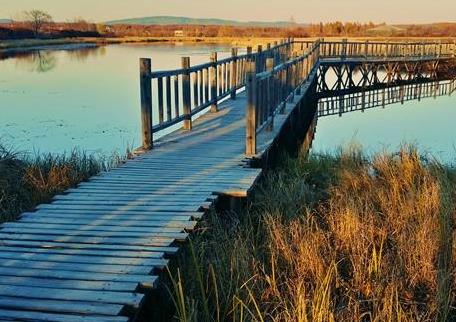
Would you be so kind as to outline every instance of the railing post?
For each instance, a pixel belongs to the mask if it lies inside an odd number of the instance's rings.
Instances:
[[[209,81],[211,100],[212,101],[211,108],[211,112],[217,112],[218,108],[217,95],[217,52],[213,52],[210,57],[211,67],[210,65],[209,72],[210,76]]]
[[[347,40],[345,37],[342,41],[342,55],[341,55],[343,59],[345,59],[347,55]]]
[[[235,100],[236,98],[236,89],[238,84],[237,83],[237,71],[238,73],[237,66],[237,55],[238,53],[237,48],[232,48],[231,54],[232,56],[231,70],[230,74],[231,76],[230,82],[231,80],[231,99]]]
[[[256,124],[257,94],[256,89],[257,85],[256,74],[256,63],[250,59],[247,63],[246,85],[247,97],[246,126],[246,152],[245,152],[247,156],[252,156],[256,154]]]
[[[271,73],[271,74],[268,80],[267,85],[268,86],[266,96],[267,94],[267,101],[268,113],[267,117],[270,118],[269,123],[268,127],[267,125],[267,130],[271,131],[273,129],[274,123],[274,107],[275,102],[274,95],[276,95],[275,81],[274,77],[274,73]],[[273,71],[274,67],[274,58],[267,58],[266,61],[266,71],[271,72]]]
[[[140,58],[140,87],[141,109],[142,133],[142,145],[143,149],[148,150],[153,148],[152,118],[152,99],[151,72],[151,59],[145,58]]]
[[[257,64],[256,69],[257,72],[262,72],[263,70],[263,52],[262,45],[258,45],[257,49],[256,64]]]
[[[191,130],[192,128],[191,102],[191,92],[190,75],[189,71],[190,65],[190,57],[182,57],[182,69],[184,70],[182,75],[183,97],[183,109],[184,123],[183,128],[186,130]]]
[[[365,42],[365,48],[364,53],[365,51],[364,55],[367,60],[368,54],[368,48],[369,42],[367,39]]]

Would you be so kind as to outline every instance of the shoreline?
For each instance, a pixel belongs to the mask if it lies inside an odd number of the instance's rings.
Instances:
[[[194,44],[199,43],[230,44],[234,46],[256,46],[260,44],[265,44],[280,40],[280,38],[274,38],[248,37],[244,38],[238,37],[133,37],[111,38],[77,37],[75,38],[43,39],[32,39],[4,40],[0,41],[0,53],[11,53],[32,50],[51,49],[63,46],[72,46],[71,49],[77,49],[82,47],[99,46],[115,44],[140,43],[181,43]],[[372,41],[379,40],[429,40],[433,41],[447,39],[455,39],[450,37],[324,37],[324,39],[336,40],[346,38],[350,40],[368,40]],[[305,39],[309,40],[318,39],[315,37],[295,39]]]
[[[32,50],[48,49],[59,48],[63,46],[70,46],[75,49],[80,47],[101,46],[114,44],[155,43],[185,43],[189,44],[204,43],[228,43],[234,46],[245,46],[262,44],[279,40],[278,38],[259,38],[255,37],[249,38],[225,37],[139,37],[107,38],[93,38],[80,37],[76,38],[46,39],[32,39],[10,40],[0,41],[0,53],[5,53],[18,52]]]

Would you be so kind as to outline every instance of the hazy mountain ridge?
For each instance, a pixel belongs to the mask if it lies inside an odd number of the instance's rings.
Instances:
[[[207,25],[242,26],[271,27],[285,27],[295,24],[290,22],[284,21],[273,21],[269,22],[253,21],[244,22],[240,21],[232,20],[221,19],[205,18],[190,18],[186,17],[164,16],[150,16],[152,17],[147,17],[124,19],[109,21],[105,23],[109,25],[124,24],[149,25]]]

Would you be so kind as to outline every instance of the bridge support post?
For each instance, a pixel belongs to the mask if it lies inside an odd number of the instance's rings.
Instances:
[[[247,99],[246,122],[246,150],[245,152],[247,156],[253,156],[257,153],[256,131],[257,93],[256,64],[253,60],[249,60],[247,64],[246,83]]]
[[[152,116],[152,103],[151,68],[151,59],[145,58],[140,58],[140,86],[141,108],[142,134],[142,145],[143,149],[148,150],[153,148]]]
[[[213,52],[210,57],[211,66],[209,69],[209,83],[211,98],[212,103],[211,106],[211,112],[217,112],[218,108],[217,97],[217,52]]]
[[[182,75],[183,93],[183,107],[184,123],[183,128],[186,130],[191,130],[192,128],[191,102],[191,93],[190,74],[189,70],[190,66],[190,57],[182,57],[182,68],[184,71]]]
[[[236,90],[238,83],[238,69],[237,64],[238,66],[237,60],[237,56],[238,52],[237,48],[232,48],[231,53],[232,57],[231,70],[230,74],[231,76],[230,83],[231,81],[231,99],[235,100],[236,98]]]
[[[262,45],[258,45],[257,49],[256,64],[256,72],[261,72],[264,70],[263,53]]]

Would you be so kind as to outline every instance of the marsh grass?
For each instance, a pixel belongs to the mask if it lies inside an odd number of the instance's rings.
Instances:
[[[100,158],[75,150],[68,154],[61,155],[45,154],[31,157],[24,154],[14,152],[0,145],[0,222],[14,220],[20,213],[32,210],[37,204],[48,202],[53,196],[82,181],[86,180],[91,176],[101,171],[106,169],[120,161],[120,157],[115,157],[106,159]]]
[[[334,155],[314,155],[309,158],[284,159],[280,168],[270,173],[251,206],[245,213],[209,214],[180,259],[178,273],[171,271],[172,283],[170,289],[176,308],[175,321],[295,321],[300,322],[351,321],[451,321],[456,319],[454,308],[455,259],[454,230],[456,178],[454,170],[443,166],[434,160],[421,157],[414,147],[405,146],[398,153],[364,156],[357,147],[343,150]]]

